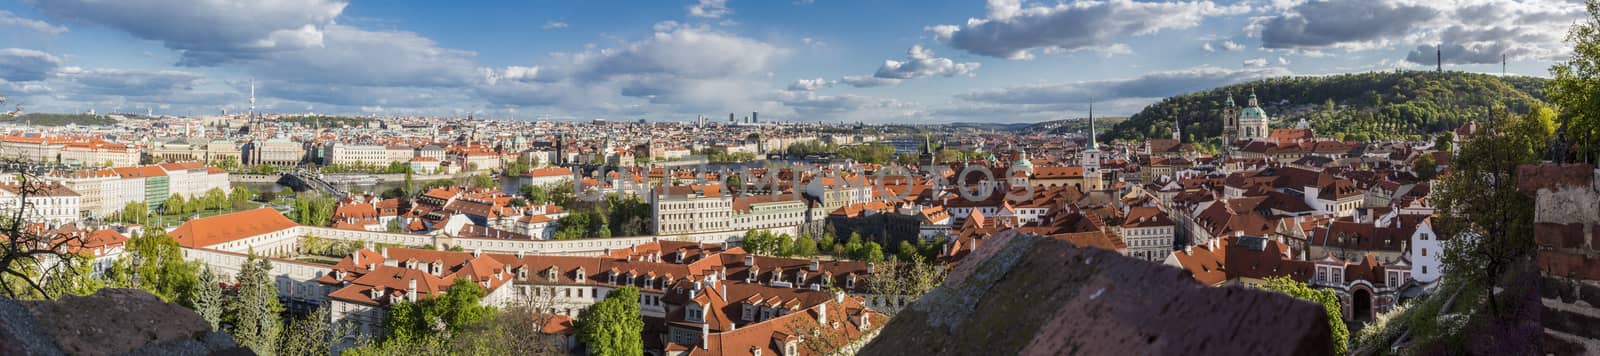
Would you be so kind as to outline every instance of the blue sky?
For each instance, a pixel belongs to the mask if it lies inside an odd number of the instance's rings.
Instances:
[[[764,120],[902,122],[1027,122],[1083,116],[1087,98],[1095,97],[1102,115],[1127,115],[1162,97],[1263,77],[1432,68],[1434,45],[1442,43],[1448,69],[1499,73],[1501,55],[1509,57],[1512,74],[1540,75],[1571,51],[1561,41],[1568,25],[1584,17],[1581,0],[1145,1],[1022,1],[760,0],[563,1],[127,0],[0,0],[0,95],[30,111],[158,112],[163,114],[198,115],[246,110],[250,80],[257,82],[258,110],[265,112],[400,115],[460,115],[528,119],[691,120],[702,114],[715,118],[760,111]]]

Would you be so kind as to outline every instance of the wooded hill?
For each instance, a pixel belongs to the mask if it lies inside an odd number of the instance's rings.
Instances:
[[[1545,79],[1532,77],[1501,77],[1485,74],[1458,72],[1405,71],[1401,72],[1377,72],[1323,76],[1300,76],[1271,78],[1170,97],[1149,106],[1108,130],[1101,139],[1123,139],[1170,138],[1175,119],[1183,125],[1182,130],[1186,142],[1209,142],[1217,140],[1222,128],[1221,114],[1225,98],[1232,93],[1236,105],[1245,106],[1252,91],[1258,96],[1261,106],[1273,120],[1272,127],[1291,127],[1304,118],[1319,135],[1354,140],[1418,137],[1454,129],[1470,119],[1483,119],[1494,105],[1501,105],[1516,113],[1526,113],[1529,107],[1544,100],[1542,90]]]

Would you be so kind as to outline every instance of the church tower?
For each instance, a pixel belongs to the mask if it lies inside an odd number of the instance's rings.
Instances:
[[[1221,115],[1223,121],[1223,127],[1222,134],[1224,141],[1223,143],[1225,147],[1239,139],[1238,118],[1238,109],[1232,96],[1229,92],[1224,102],[1224,104]]]
[[[1093,103],[1091,99],[1089,110],[1089,119],[1090,125],[1088,145],[1080,153],[1080,164],[1083,168],[1083,184],[1082,188],[1083,192],[1098,190],[1102,189],[1102,175],[1100,169],[1100,152],[1098,149],[1093,111]]]

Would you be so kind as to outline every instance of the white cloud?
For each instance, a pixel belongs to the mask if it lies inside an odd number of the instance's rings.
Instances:
[[[835,82],[820,78],[813,79],[800,79],[790,84],[787,88],[787,90],[794,91],[812,91],[820,89],[824,87],[830,86]]]
[[[1253,20],[1251,30],[1258,30],[1264,47],[1274,49],[1307,48],[1312,49],[1325,48],[1366,49],[1384,47],[1391,38],[1402,36],[1411,31],[1413,27],[1431,20],[1440,15],[1439,10],[1422,5],[1401,3],[1397,0],[1377,0],[1373,1],[1351,1],[1307,2],[1299,4],[1275,16],[1257,18]]]
[[[708,18],[715,19],[721,18],[731,12],[726,5],[726,0],[698,0],[697,3],[688,7],[688,15],[694,17]]]
[[[1291,61],[1285,58],[1280,56],[1281,57],[1277,57],[1277,61],[1279,65],[1287,65],[1291,63]]]
[[[1256,58],[1243,61],[1243,66],[1247,68],[1257,68],[1264,67],[1268,64],[1268,60],[1264,58]]]
[[[1215,52],[1215,49],[1210,42],[1204,42],[1201,47],[1203,51],[1208,52]]]
[[[1244,45],[1239,44],[1231,40],[1225,40],[1222,44],[1222,48],[1228,51],[1235,51],[1243,49]]]
[[[569,24],[565,22],[551,20],[553,21],[547,21],[541,28],[546,30],[555,29],[563,29],[569,27]]]
[[[862,76],[844,76],[839,82],[850,85],[854,87],[861,88],[898,85],[902,79],[888,78],[882,78],[874,76],[860,75]]]
[[[1066,51],[1090,47],[1111,46],[1115,39],[1125,36],[1150,34],[1163,30],[1195,27],[1206,17],[1245,13],[1250,8],[1245,5],[1221,6],[1209,1],[1161,3],[1134,2],[1129,0],[1113,0],[1102,2],[1079,2],[1023,7],[1018,1],[1006,0],[989,1],[987,17],[982,19],[972,18],[963,25],[937,25],[924,28],[934,34],[934,38],[949,45],[975,54],[1012,59],[1030,59],[1034,48],[1054,49]]]
[[[0,49],[0,81],[19,82],[40,81],[46,79],[61,66],[63,62],[61,58],[50,54],[34,50],[15,48]]]
[[[874,77],[900,79],[912,79],[933,76],[941,76],[948,77],[960,75],[971,76],[982,64],[974,62],[959,63],[947,58],[936,57],[932,51],[919,45],[914,45],[907,52],[907,57],[905,61],[885,60],[884,64],[875,72]]]
[[[24,18],[17,16],[13,13],[4,10],[0,10],[0,26],[11,26],[20,27],[44,34],[53,35],[58,35],[69,31],[64,27],[55,25],[42,21]]]
[[[82,0],[51,0],[34,3],[40,10],[49,16],[65,20],[86,22],[121,30],[140,38],[157,41],[181,54],[180,65],[212,65],[242,58],[253,58],[265,53],[324,46],[323,34],[348,4],[342,0],[291,0],[269,1],[234,0],[191,1],[187,0],[130,0],[108,1]]]

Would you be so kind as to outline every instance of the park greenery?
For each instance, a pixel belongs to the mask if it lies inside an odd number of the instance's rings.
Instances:
[[[316,226],[328,226],[330,223],[338,202],[333,197],[325,197],[303,192],[290,203],[293,209],[287,217],[301,225]]]
[[[393,161],[386,165],[356,161],[356,162],[341,164],[331,164],[318,167],[321,173],[333,174],[354,173],[383,174],[398,174],[411,173],[413,170],[408,162],[400,161]]]
[[[113,126],[117,121],[105,115],[79,114],[39,113],[27,113],[9,120],[25,122],[30,125],[39,126],[65,126],[69,125],[86,126]]]
[[[1319,135],[1356,141],[1399,138],[1414,138],[1454,129],[1468,121],[1485,118],[1491,107],[1500,106],[1518,113],[1525,113],[1543,98],[1545,80],[1531,77],[1508,77],[1462,72],[1399,71],[1359,73],[1324,76],[1295,76],[1270,78],[1170,97],[1148,106],[1103,134],[1108,139],[1138,140],[1170,137],[1175,122],[1181,123],[1186,142],[1200,142],[1221,135],[1224,99],[1231,94],[1237,105],[1246,105],[1249,96],[1256,93],[1263,108],[1281,126],[1290,126],[1304,118]]]
[[[614,193],[608,195],[592,209],[587,209],[570,211],[558,220],[558,228],[554,235],[554,239],[567,240],[596,237],[601,238],[616,236],[642,236],[650,233],[651,210],[648,204],[637,196],[631,195],[624,196]]]

